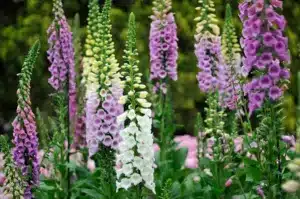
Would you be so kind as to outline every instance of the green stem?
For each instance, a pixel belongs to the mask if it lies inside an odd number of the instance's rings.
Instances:
[[[240,188],[245,199],[247,199],[245,192],[240,181],[238,177],[236,177],[238,184]]]

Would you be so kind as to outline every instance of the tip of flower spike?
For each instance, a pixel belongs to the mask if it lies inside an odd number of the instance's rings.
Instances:
[[[36,40],[30,49],[28,55],[27,59],[24,62],[24,64],[27,63],[27,62],[32,64],[32,65],[34,64],[37,57],[39,53],[40,47],[40,40]]]
[[[105,0],[104,6],[102,10],[101,17],[102,15],[102,22],[103,20],[107,20],[109,19],[110,9],[111,11],[112,1],[110,0]]]
[[[64,14],[63,5],[61,0],[53,0],[53,12],[56,18],[57,19],[63,18],[62,17]]]
[[[40,50],[40,48],[41,44],[39,39],[35,41],[32,47],[32,51],[36,52]]]
[[[135,17],[134,13],[131,12],[129,17],[128,28],[129,29],[128,32],[128,42],[129,42],[128,44],[130,49],[133,50],[134,47],[135,49],[136,41],[136,30]]]
[[[227,3],[226,7],[226,11],[225,18],[226,20],[231,19],[232,15],[231,7],[229,3]]]
[[[105,0],[104,8],[110,9],[112,5],[112,0]]]
[[[132,22],[130,24],[133,22],[135,22],[135,16],[133,12],[131,12],[129,18],[129,22]]]

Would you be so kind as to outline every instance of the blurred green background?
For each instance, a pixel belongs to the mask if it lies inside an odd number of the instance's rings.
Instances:
[[[20,71],[24,57],[32,43],[39,37],[42,44],[41,54],[33,74],[32,87],[32,100],[34,108],[38,107],[44,112],[51,112],[49,94],[53,91],[48,84],[49,73],[47,68],[49,64],[46,58],[46,51],[48,47],[46,31],[52,20],[52,0],[6,0],[1,4],[0,11],[0,72],[0,132],[4,133],[11,132],[11,122],[15,116],[16,102],[16,92],[18,81],[16,74]],[[196,113],[203,110],[205,106],[205,96],[199,90],[195,76],[198,70],[196,66],[196,59],[194,55],[194,37],[193,37],[195,25],[194,19],[197,13],[194,8],[198,5],[198,0],[173,0],[173,9],[178,27],[179,45],[179,58],[178,62],[179,80],[172,85],[173,95],[173,99],[177,122],[183,125],[182,129],[178,129],[178,133],[193,132],[193,129]],[[128,16],[131,11],[136,13],[138,42],[138,48],[140,55],[140,66],[146,76],[149,72],[149,58],[148,41],[150,22],[149,16],[152,14],[151,8],[152,4],[152,0],[113,0],[112,20],[113,28],[113,37],[119,62],[123,63],[121,57],[122,56]],[[292,63],[290,67],[292,74],[291,85],[285,96],[286,129],[290,132],[295,131],[296,115],[296,105],[297,97],[296,74],[300,62],[297,56],[297,44],[300,43],[300,25],[298,21],[300,18],[300,4],[299,0],[284,0],[284,13],[288,22],[288,27],[286,32],[289,38],[290,49],[292,56]],[[88,0],[63,0],[66,15],[71,24],[76,13],[80,15],[81,31],[81,41],[84,42],[86,20],[88,11],[87,6]],[[220,19],[220,27],[223,23],[225,4],[226,0],[215,0],[217,10],[217,14]],[[238,1],[231,0],[234,16],[235,23],[239,36],[241,32],[241,24],[237,16],[238,11],[237,7]],[[99,0],[99,4],[103,5],[103,0]]]

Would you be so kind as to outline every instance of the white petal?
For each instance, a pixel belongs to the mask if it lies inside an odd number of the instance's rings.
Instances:
[[[119,188],[123,188],[127,190],[131,185],[131,182],[129,178],[123,178],[121,181],[119,186],[121,187]]]
[[[121,171],[122,169],[122,171],[126,176],[130,176],[133,172],[133,167],[131,163],[127,164],[125,164],[123,165]]]
[[[133,120],[136,116],[135,111],[132,109],[128,112],[127,117],[131,120]]]
[[[117,121],[118,125],[123,124],[126,119],[128,113],[127,112],[126,110],[125,112],[120,115],[117,117]]]
[[[133,175],[132,173],[130,180],[131,178],[131,182],[135,185],[140,184],[138,183],[142,182],[142,178],[138,173],[134,173]]]

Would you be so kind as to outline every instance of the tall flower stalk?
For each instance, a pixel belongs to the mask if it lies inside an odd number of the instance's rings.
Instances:
[[[53,9],[54,19],[47,32],[48,36],[49,50],[47,51],[48,55],[48,59],[51,64],[49,69],[51,76],[48,82],[55,89],[54,98],[53,97],[57,119],[57,127],[56,131],[53,135],[53,140],[60,140],[58,142],[50,144],[60,150],[60,156],[56,159],[63,163],[68,162],[69,158],[71,138],[70,135],[70,129],[73,129],[76,119],[77,106],[75,62],[74,54],[73,39],[71,29],[64,14],[63,6],[61,0],[53,0]],[[69,198],[70,178],[70,172],[69,168],[57,170],[57,174],[60,184],[60,188],[66,192],[64,198]],[[64,142],[67,141],[67,150],[65,150]],[[51,151],[48,149],[47,154]]]
[[[108,150],[117,149],[120,139],[119,131],[121,126],[117,125],[116,117],[123,112],[123,106],[117,102],[123,93],[120,77],[119,66],[114,54],[114,44],[112,40],[110,18],[111,0],[106,0],[106,1],[101,14],[100,14],[97,0],[90,0],[90,10],[87,41],[85,46],[86,48],[86,57],[84,59],[84,65],[87,69],[86,90],[86,120],[87,136],[86,134],[87,145],[89,149],[89,155],[92,156],[99,150],[99,144],[108,149]]]
[[[85,85],[80,83],[83,78],[83,72],[82,55],[82,51],[81,40],[82,32],[80,28],[80,19],[79,14],[76,14],[73,21],[72,26],[73,38],[74,50],[75,58],[76,78],[77,92],[77,110],[76,119],[74,127],[74,135],[73,148],[76,148],[81,147],[86,145],[85,132],[85,99]]]
[[[244,95],[243,90],[243,86],[248,75],[243,72],[242,67],[241,49],[238,43],[238,39],[236,35],[235,28],[233,22],[231,8],[229,2],[226,6],[226,10],[224,26],[222,34],[222,54],[224,58],[226,65],[226,72],[227,70],[226,80],[227,84],[225,84],[224,89],[220,90],[221,94],[220,97],[220,101],[222,106],[231,110],[235,110],[243,126],[245,132],[252,132],[250,117],[247,108],[247,101]],[[245,122],[243,116],[247,117]]]
[[[154,174],[154,161],[153,140],[153,135],[151,131],[152,122],[150,106],[151,108],[151,103],[146,99],[148,94],[145,90],[146,86],[141,81],[142,74],[138,72],[139,70],[137,57],[138,53],[136,47],[136,32],[135,17],[133,13],[131,13],[129,19],[129,27],[125,53],[125,63],[122,67],[122,74],[125,78],[125,95],[120,99],[120,103],[124,104],[127,110],[123,114],[118,117],[118,122],[122,125],[125,121],[125,127],[120,134],[122,140],[119,146],[116,160],[118,167],[116,171],[117,173],[117,190],[122,189],[122,188],[127,190],[131,187],[135,187],[137,190],[135,198],[141,198],[141,189],[143,185],[155,193]]]
[[[177,72],[178,47],[177,40],[178,42],[177,33],[177,28],[174,16],[174,14],[170,11],[172,7],[172,3],[171,0],[162,1],[160,0],[153,0],[153,15],[150,17],[152,20],[150,32],[150,55],[151,73],[150,78],[153,82],[154,86],[154,93],[161,92],[166,95],[167,89],[168,80],[176,81],[178,77]]]
[[[232,44],[235,36],[232,32],[233,27],[231,23],[231,11],[227,9],[225,28],[223,35],[223,46],[221,46],[222,41],[220,35],[220,30],[217,24],[218,21],[215,12],[214,0],[199,0],[200,6],[195,9],[200,11],[200,16],[194,19],[197,23],[196,28],[195,41],[195,52],[198,62],[198,67],[201,71],[197,74],[200,91],[209,94],[206,101],[209,107],[205,108],[206,115],[205,122],[204,132],[200,132],[198,140],[199,143],[198,148],[199,161],[200,169],[203,175],[213,176],[212,184],[220,189],[224,188],[225,180],[223,177],[228,170],[223,167],[231,164],[231,150],[232,140],[225,128],[225,123],[227,115],[225,112],[225,107],[234,110],[237,108],[237,93],[234,89],[237,84],[235,77],[230,75],[236,72],[237,58],[237,52],[236,45]],[[211,170],[201,167],[203,159],[210,159]],[[216,198],[225,197],[224,193],[214,193]]]
[[[243,23],[243,37],[241,41],[245,56],[243,59],[243,72],[252,76],[252,78],[244,87],[244,92],[247,96],[249,101],[248,106],[250,114],[259,108],[261,111],[259,117],[261,121],[259,126],[256,130],[255,136],[257,140],[258,147],[264,152],[259,153],[257,157],[266,178],[266,185],[260,190],[267,190],[267,198],[283,197],[279,186],[282,182],[282,157],[280,141],[283,130],[283,120],[281,104],[283,93],[287,86],[288,80],[290,76],[289,71],[285,66],[290,60],[290,56],[288,50],[288,41],[283,32],[286,25],[286,21],[283,15],[279,14],[278,10],[282,9],[282,1],[278,0],[255,0],[241,2],[239,6],[240,14],[239,16]],[[271,174],[271,171],[276,170],[276,175]],[[273,191],[273,187],[277,187],[276,192]]]
[[[12,124],[13,126],[13,134],[14,138],[13,142],[15,146],[13,150],[13,156],[16,166],[20,168],[23,176],[25,177],[25,181],[26,187],[24,191],[24,199],[30,199],[33,197],[32,194],[31,189],[39,183],[39,174],[38,149],[38,140],[36,128],[35,116],[31,108],[30,91],[30,86],[32,71],[36,60],[39,53],[40,45],[38,40],[32,47],[29,52],[27,57],[26,57],[20,74],[19,75],[19,86],[17,91],[18,103],[17,111],[17,115]]]
[[[221,97],[220,101],[222,106],[230,109],[231,110],[235,110],[240,108],[241,104],[240,99],[242,94],[241,91],[242,86],[241,83],[241,56],[240,51],[241,51],[235,31],[234,25],[232,19],[231,7],[229,3],[226,6],[226,11],[225,20],[223,28],[222,39],[222,53],[224,60],[226,64],[225,68],[227,72],[227,83],[224,87],[224,90],[221,90],[220,97]]]
[[[150,17],[152,20],[150,30],[149,42],[150,54],[150,66],[151,64],[150,73],[151,71],[150,78],[153,84],[153,92],[157,94],[155,100],[153,100],[153,107],[155,115],[155,118],[160,137],[159,141],[160,149],[160,159],[162,162],[167,160],[167,149],[171,147],[172,137],[173,132],[167,132],[174,126],[173,115],[169,119],[166,112],[168,108],[172,108],[172,104],[170,86],[171,81],[176,81],[178,78],[177,70],[178,48],[177,26],[175,20],[174,15],[171,11],[172,7],[172,1],[170,0],[163,1],[159,0],[155,0],[153,3],[153,13]]]
[[[49,46],[48,55],[48,59],[51,64],[49,68],[51,75],[50,79],[48,81],[49,83],[56,91],[61,92],[68,90],[69,108],[69,118],[73,121],[75,118],[77,106],[76,103],[76,81],[75,77],[76,75],[75,71],[74,54],[73,42],[71,29],[64,14],[61,0],[53,0],[53,9],[54,19],[47,32],[49,37],[48,40]]]
[[[207,100],[209,108],[207,111],[213,111],[213,114],[217,114],[217,109],[219,108],[218,101],[215,105],[215,98],[218,97],[217,91],[220,89],[223,83],[225,70],[223,57],[221,51],[221,43],[220,30],[216,23],[217,23],[217,20],[215,12],[214,3],[212,0],[199,0],[200,6],[202,7],[197,7],[196,10],[200,11],[200,16],[195,18],[195,20],[197,23],[196,27],[195,40],[196,40],[195,47],[195,54],[197,58],[198,62],[198,66],[201,70],[197,76],[199,87],[203,92],[208,93],[208,100]],[[211,128],[205,137],[215,136]],[[210,124],[213,119],[208,116],[206,121]],[[207,142],[204,138],[203,143]],[[203,150],[200,148],[199,152]]]

